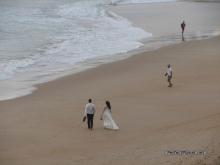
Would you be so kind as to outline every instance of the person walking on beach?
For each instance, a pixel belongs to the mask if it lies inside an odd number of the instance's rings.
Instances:
[[[93,120],[95,113],[95,106],[92,102],[92,99],[89,99],[87,104],[85,106],[85,111],[84,118],[87,117],[87,119],[88,129],[92,130],[93,128]]]
[[[186,25],[184,20],[181,24],[182,34],[182,41],[184,41],[184,35],[185,27]]]
[[[169,84],[168,87],[172,87],[174,85],[171,83],[172,75],[173,75],[171,66],[172,65],[168,64],[166,74],[165,72],[165,76],[167,76],[167,80]]]
[[[112,116],[111,105],[109,101],[106,101],[106,105],[103,110],[100,120],[103,120],[103,127],[106,129],[115,130],[119,130],[119,127],[118,126],[114,120]]]

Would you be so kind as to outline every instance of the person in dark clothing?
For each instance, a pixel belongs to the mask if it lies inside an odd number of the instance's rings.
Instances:
[[[184,41],[184,33],[186,25],[184,20],[181,24],[182,34],[182,41]]]

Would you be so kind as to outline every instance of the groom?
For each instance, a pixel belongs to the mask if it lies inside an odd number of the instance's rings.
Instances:
[[[85,112],[87,116],[88,129],[91,129],[92,131],[93,127],[93,120],[95,112],[95,106],[92,102],[92,99],[89,99],[88,102],[85,107]]]

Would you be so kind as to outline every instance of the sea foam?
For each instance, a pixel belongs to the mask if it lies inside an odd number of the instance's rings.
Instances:
[[[0,78],[0,90],[1,88],[0,100],[9,99],[31,93],[31,91],[35,89],[34,86],[40,83],[46,82],[67,74],[76,72],[99,65],[103,62],[108,62],[112,60],[113,55],[124,53],[142,46],[141,40],[152,36],[152,34],[132,25],[128,20],[115,14],[110,11],[106,10],[105,5],[111,4],[113,1],[89,0],[74,1],[70,2],[66,0],[60,1],[56,3],[49,0],[43,3],[35,2],[26,6],[21,4],[17,5],[6,2],[1,5],[2,13],[0,17],[1,21],[0,26],[0,32],[1,36],[0,43],[0,67],[1,71]]]

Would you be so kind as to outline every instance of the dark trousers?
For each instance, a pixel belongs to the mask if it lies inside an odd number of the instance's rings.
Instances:
[[[168,76],[168,80],[167,81],[169,82],[169,86],[167,87],[172,87],[173,84],[171,82],[172,76]]]
[[[87,114],[87,117],[88,129],[92,129],[93,127],[93,120],[94,114]]]

